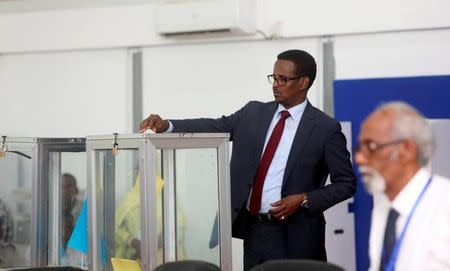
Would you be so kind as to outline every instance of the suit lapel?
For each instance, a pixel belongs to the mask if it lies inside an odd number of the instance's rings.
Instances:
[[[306,143],[309,136],[313,129],[315,125],[315,118],[314,109],[308,101],[306,106],[295,135],[289,155],[286,166],[283,178],[283,187],[285,184],[286,180],[293,168],[298,157]]]

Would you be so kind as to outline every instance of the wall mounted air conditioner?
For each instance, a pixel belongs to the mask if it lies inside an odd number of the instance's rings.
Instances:
[[[210,33],[214,32],[240,34],[252,34],[256,32],[256,0],[171,0],[157,2],[155,10],[156,26],[156,30],[159,34],[168,36],[171,35],[181,35],[203,33]]]

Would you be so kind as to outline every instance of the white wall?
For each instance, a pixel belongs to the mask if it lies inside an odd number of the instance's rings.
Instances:
[[[150,46],[163,44],[178,43],[173,39],[164,39],[155,34],[154,3],[145,5],[136,5],[95,8],[57,10],[9,14],[0,16],[0,53],[45,50],[78,49],[145,46]],[[450,8],[450,2],[446,0],[411,0],[407,2],[396,0],[365,1],[355,0],[328,1],[324,0],[309,1],[287,0],[257,0],[257,25],[259,29],[269,35],[287,38],[297,37],[333,35],[347,33],[361,33],[379,31],[388,31],[439,28],[450,27],[450,17],[447,12]],[[261,39],[262,35],[257,34],[246,39]]]
[[[447,11],[450,10],[450,2],[446,0],[432,0],[428,1],[420,0],[411,0],[407,1],[395,0],[381,0],[377,1],[357,0],[342,0],[338,1],[322,0],[309,1],[287,0],[265,0],[263,6],[263,14],[264,22],[268,25],[279,23],[281,24],[281,36],[288,37],[330,35],[344,34],[418,29],[437,28],[450,26],[450,18]]]
[[[321,69],[320,41],[316,39],[292,39],[294,40],[255,41],[200,44],[194,44],[171,46],[151,47],[144,50],[144,88],[143,107],[144,115],[151,113],[158,113],[167,118],[212,117],[218,117],[231,114],[239,109],[251,100],[269,101],[273,100],[272,87],[265,76],[272,73],[277,54],[287,49],[296,48],[301,48],[311,53],[317,60]],[[308,96],[311,102],[315,105],[321,106],[320,76],[309,91]]]
[[[338,36],[333,38],[334,42],[334,50],[336,66],[336,79],[374,78],[387,77],[418,76],[439,75],[450,74],[450,29],[440,29],[442,30],[418,31],[412,31],[397,33],[371,34],[361,35]]]
[[[448,140],[450,136],[450,119],[436,119],[431,121],[431,124],[435,138],[436,142],[436,148],[431,161],[431,168],[433,173],[450,178],[450,169],[448,165],[449,156],[450,150],[450,141]]]
[[[151,22],[152,6],[142,5],[138,6],[128,6],[97,8],[69,9],[20,13],[13,13],[0,16],[0,52],[52,51],[57,50],[125,47],[140,45],[156,37],[153,31]]]
[[[0,56],[0,134],[9,136],[54,137],[83,137],[89,134],[110,134],[114,132],[131,132],[130,121],[131,109],[128,89],[127,50],[103,50],[101,51],[88,51],[7,55]]]

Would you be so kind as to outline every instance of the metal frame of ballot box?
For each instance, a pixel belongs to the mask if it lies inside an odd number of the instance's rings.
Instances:
[[[32,189],[30,236],[30,260],[29,265],[32,267],[40,267],[49,265],[58,265],[60,232],[59,227],[61,222],[58,215],[53,215],[59,213],[60,207],[58,203],[61,196],[61,191],[55,185],[50,182],[50,178],[61,178],[61,173],[58,169],[60,164],[60,155],[54,155],[50,157],[51,152],[59,153],[64,152],[85,152],[85,138],[44,138],[12,137],[2,136],[0,139],[0,156],[19,155],[26,157],[32,160],[32,171],[31,175]]]
[[[163,226],[164,262],[176,260],[176,240],[174,236],[176,221],[174,214],[175,207],[175,185],[171,173],[176,165],[172,161],[176,150],[205,148],[216,149],[217,165],[217,179],[218,213],[216,217],[219,229],[218,238],[220,265],[223,270],[231,270],[232,266],[231,245],[231,224],[229,166],[229,134],[182,134],[168,133],[166,134],[143,134],[88,136],[86,140],[86,144],[88,167],[88,192],[89,242],[89,270],[96,271],[112,269],[109,259],[115,255],[113,250],[114,236],[109,233],[114,230],[115,213],[107,210],[115,204],[114,197],[115,193],[114,188],[107,188],[107,184],[114,187],[115,183],[114,160],[115,154],[128,150],[138,151],[138,161],[140,180],[140,206],[141,268],[145,271],[152,271],[157,265],[158,249],[157,208],[150,208],[156,201],[157,160],[160,156],[165,180],[162,203],[163,215]],[[102,171],[102,165],[107,165],[107,170]]]

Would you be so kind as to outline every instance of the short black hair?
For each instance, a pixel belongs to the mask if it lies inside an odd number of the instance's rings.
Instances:
[[[76,184],[77,184],[77,182],[75,176],[71,175],[73,174],[68,173],[64,173],[62,176],[63,181],[71,181]]]
[[[313,83],[315,79],[317,70],[317,66],[314,58],[310,54],[305,51],[296,49],[291,49],[293,50],[288,50],[281,53],[276,58],[280,60],[285,60],[292,61],[295,65],[296,68],[295,73],[298,75],[306,76],[310,79],[309,81],[308,90]]]

